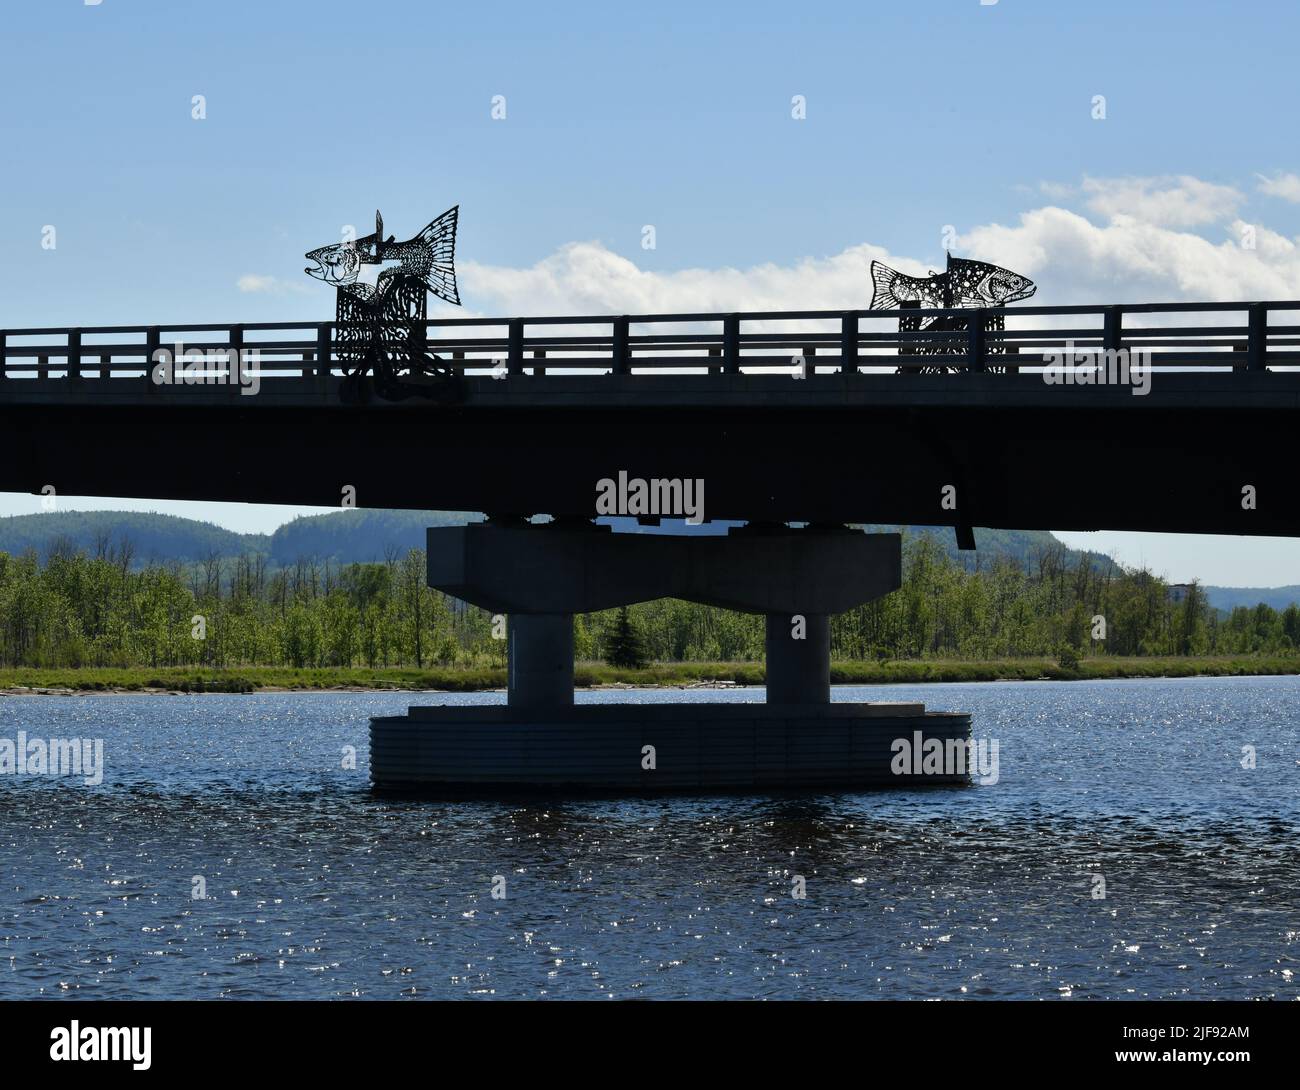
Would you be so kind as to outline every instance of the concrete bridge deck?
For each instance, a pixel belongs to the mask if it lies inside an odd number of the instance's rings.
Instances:
[[[332,323],[0,330],[0,490],[241,501],[335,506],[350,485],[360,506],[592,517],[597,480],[618,475],[702,480],[707,519],[897,523],[1034,529],[1118,529],[1268,535],[1300,535],[1300,502],[1293,437],[1300,396],[1299,302],[905,312],[976,320],[961,332],[897,331],[900,311],[432,320],[422,344],[463,376],[454,401],[347,399]],[[157,385],[145,370],[146,361],[177,340],[194,350],[254,352],[255,397],[230,384]],[[1134,385],[1049,385],[1042,374],[1047,357],[1066,348],[1149,352],[1149,392],[1137,395]],[[955,489],[955,507],[943,503],[944,489]]]

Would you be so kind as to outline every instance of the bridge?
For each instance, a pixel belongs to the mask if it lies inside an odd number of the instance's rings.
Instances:
[[[365,507],[486,511],[486,524],[428,530],[428,584],[508,617],[509,696],[506,707],[430,706],[371,720],[371,780],[384,790],[532,789],[669,791],[965,782],[971,717],[906,705],[832,703],[830,694],[830,617],[901,586],[900,537],[848,531],[844,523],[952,524],[963,547],[973,547],[973,527],[1151,530],[1300,535],[1293,432],[1300,392],[1300,301],[1132,306],[433,319],[399,324],[406,341],[383,358],[441,361],[440,374],[421,365],[379,388],[360,371],[347,322],[3,330],[0,344],[0,490],[336,506],[345,496]],[[639,704],[574,705],[573,615],[669,595],[766,616],[766,704],[676,706],[650,714]],[[703,519],[747,521],[724,537],[613,534],[591,522],[598,508],[602,486],[614,480],[673,481]],[[898,743],[954,759],[897,766]],[[539,513],[556,517],[541,527],[523,520]]]
[[[346,382],[335,322],[121,326],[0,330],[0,490],[336,506],[349,485],[361,506],[590,518],[598,479],[618,476],[703,480],[706,518],[775,522],[951,524],[968,546],[971,527],[1144,530],[1264,535],[1300,535],[1300,504],[1292,431],[1300,397],[1300,301],[1020,307],[987,310],[821,311],[430,319],[420,346],[462,377],[454,399],[381,400]],[[1131,384],[1048,384],[1043,366],[1067,348],[1147,352],[1150,390],[1142,394]],[[148,363],[179,343],[188,350],[244,353],[256,397],[215,373],[197,384],[155,384]]]

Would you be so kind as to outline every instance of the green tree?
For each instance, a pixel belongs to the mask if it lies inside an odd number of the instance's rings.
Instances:
[[[613,630],[606,640],[605,661],[611,666],[630,669],[641,668],[647,664],[647,657],[644,644],[644,639],[638,626],[633,621],[627,606],[619,608]]]

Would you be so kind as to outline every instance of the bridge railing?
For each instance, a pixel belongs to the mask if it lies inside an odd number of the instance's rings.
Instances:
[[[924,370],[1017,372],[1070,361],[1067,352],[1138,350],[1156,370],[1262,370],[1300,367],[1300,301],[1260,302],[1045,306],[949,310],[914,308],[884,311],[788,311],[497,318],[436,318],[428,321],[422,347],[467,375],[535,375],[596,372],[618,374],[726,374],[868,372],[908,373]],[[178,369],[196,352],[208,354],[242,350],[260,375],[316,378],[342,373],[345,363],[337,323],[269,323],[0,329],[0,379],[124,380],[146,376],[171,353]]]

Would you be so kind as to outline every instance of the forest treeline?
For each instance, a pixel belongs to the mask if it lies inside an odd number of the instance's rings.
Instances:
[[[306,558],[273,570],[264,555],[212,556],[197,564],[137,564],[130,543],[111,545],[106,536],[87,551],[55,544],[42,563],[35,552],[0,556],[0,665],[12,667],[284,666],[288,667],[501,666],[506,646],[491,615],[426,587],[423,551],[388,549],[383,562],[341,565]],[[1054,544],[1023,560],[997,556],[972,570],[954,560],[929,533],[904,537],[904,580],[900,591],[834,618],[832,656],[843,661],[939,658],[977,660],[1047,655],[1067,659],[1091,655],[1153,656],[1287,654],[1300,650],[1300,608],[1238,607],[1226,616],[1211,608],[1196,583],[1175,593],[1151,572],[1090,563]],[[629,614],[648,658],[654,661],[755,661],[763,659],[764,618],[672,600],[633,606]],[[602,661],[619,641],[617,610],[575,618],[575,649],[579,660]],[[1104,618],[1105,639],[1093,639],[1098,617]]]

